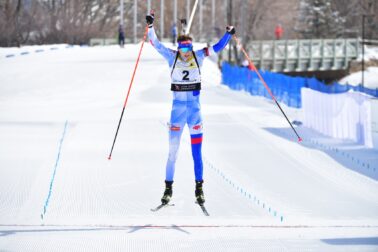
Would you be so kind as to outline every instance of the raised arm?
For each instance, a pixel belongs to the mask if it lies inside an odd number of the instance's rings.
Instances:
[[[206,57],[215,54],[213,53],[217,53],[224,49],[232,37],[233,34],[235,34],[235,28],[232,26],[227,26],[226,28],[226,32],[223,36],[215,45],[208,47],[202,48],[204,49],[198,50],[196,51],[196,55],[198,55],[198,58],[200,62],[200,66],[202,64],[202,60]]]
[[[227,26],[226,28],[226,32],[220,40],[219,42],[212,46],[213,49],[215,53],[217,53],[223,49],[225,48],[225,47],[228,43],[232,37],[233,34],[235,34],[235,28],[232,26]]]
[[[148,33],[148,37],[150,41],[150,42],[155,49],[169,62],[169,64],[170,66],[173,62],[175,57],[176,51],[173,50],[166,47],[161,43],[157,37],[153,26],[154,16],[155,15],[151,14],[146,16],[146,20],[149,27]]]

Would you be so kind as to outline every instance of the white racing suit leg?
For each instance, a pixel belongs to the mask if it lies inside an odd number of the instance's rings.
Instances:
[[[188,124],[190,135],[191,133],[192,154],[194,162],[194,167],[195,177],[196,181],[202,181],[203,171],[203,167],[201,150],[202,146],[202,117],[200,111],[200,104],[198,100],[194,101],[180,101],[174,100],[173,102],[169,127],[169,153],[166,168],[166,181],[173,181],[174,177],[175,169],[175,165],[180,144],[181,137],[185,124]]]
[[[199,100],[193,101],[190,107],[188,107],[188,119],[187,121],[191,138],[191,145],[192,155],[194,163],[194,167],[195,179],[197,181],[203,181],[203,172],[202,151],[203,129],[202,123],[202,119]]]

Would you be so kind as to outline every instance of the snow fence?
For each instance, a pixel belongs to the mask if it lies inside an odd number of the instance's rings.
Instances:
[[[352,140],[352,141],[366,146],[370,148],[378,148],[378,128],[377,130],[378,122],[378,105],[377,100],[363,93],[350,91],[345,93],[337,94],[327,94],[307,88],[302,88],[303,108],[303,125],[313,129],[326,135],[335,138]]]
[[[335,82],[331,85],[326,85],[325,83],[314,78],[298,77],[293,77],[282,74],[259,70],[259,72],[264,79],[278,101],[283,103],[291,107],[300,108],[302,107],[302,103],[301,88],[309,88],[323,93],[334,94],[344,93],[351,90],[367,94],[378,98],[378,89],[371,89],[364,87],[361,85],[355,86],[339,84]],[[253,95],[266,97],[270,99],[270,95],[269,94],[255,72],[245,67],[233,66],[227,63],[223,63],[222,68],[222,83],[234,90],[243,90]]]
[[[259,72],[264,79],[271,90],[277,101],[282,102],[291,107],[302,108],[303,114],[303,124],[325,135],[336,138],[350,140],[365,145],[366,147],[378,149],[378,90],[365,88],[360,85],[356,86],[344,85],[336,83],[328,85],[314,78],[292,77],[277,73],[273,73],[259,70]],[[245,67],[233,66],[225,62],[222,66],[222,82],[233,90],[243,90],[253,95],[262,96],[272,99],[255,72]]]

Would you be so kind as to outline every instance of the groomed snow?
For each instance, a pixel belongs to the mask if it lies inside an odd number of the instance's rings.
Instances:
[[[302,127],[296,127],[305,141],[299,144],[287,123],[273,103],[265,99],[230,90],[220,84],[220,73],[215,64],[208,59],[204,66],[203,89],[201,95],[205,129],[203,147],[206,205],[211,217],[205,217],[198,206],[194,204],[194,178],[188,132],[184,132],[178,159],[172,200],[175,205],[154,213],[149,210],[158,205],[163,192],[165,167],[168,149],[168,134],[166,126],[170,113],[169,69],[163,58],[146,42],[111,161],[107,160],[140,44],[126,46],[123,50],[116,46],[88,48],[55,45],[60,49],[35,52],[34,47],[27,48],[32,53],[5,58],[10,52],[2,48],[0,58],[0,251],[254,251],[378,251],[378,184],[376,179],[378,167],[378,153],[347,142],[330,139]],[[291,120],[300,120],[302,111],[283,107]],[[56,171],[48,204],[46,203],[55,166]],[[41,217],[46,204],[46,213]],[[67,128],[63,135],[66,120]]]

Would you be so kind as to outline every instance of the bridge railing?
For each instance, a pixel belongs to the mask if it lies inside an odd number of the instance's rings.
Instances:
[[[347,69],[350,61],[358,57],[360,46],[358,39],[352,39],[330,39],[308,40],[282,40],[260,41],[254,41],[245,46],[246,49],[251,58],[258,69],[267,70],[274,72],[294,72],[315,71],[338,70]]]

